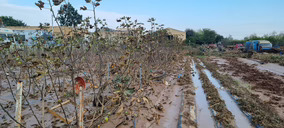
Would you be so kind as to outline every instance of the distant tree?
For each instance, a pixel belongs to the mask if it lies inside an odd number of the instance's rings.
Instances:
[[[64,26],[78,26],[76,25],[81,24],[82,20],[82,15],[80,15],[76,9],[69,3],[68,4],[62,5],[60,8],[59,13],[58,11],[59,16],[58,18],[61,25]]]
[[[195,35],[195,31],[192,29],[186,29],[185,33],[186,31],[186,38],[189,38],[194,36]]]
[[[215,42],[216,40],[217,34],[214,30],[208,29],[204,29],[202,30],[203,32],[203,40],[206,44],[215,43],[217,42]]]
[[[222,44],[226,46],[227,45],[232,45],[233,44],[233,40],[234,40],[232,36],[230,34],[227,38],[226,36],[222,41]]]
[[[223,36],[216,33],[216,31],[210,29],[204,28],[206,29],[201,29],[197,31],[195,31],[191,29],[186,29],[186,43],[191,45],[192,44],[198,44],[200,45],[205,44],[216,43],[221,41],[225,38]]]
[[[201,45],[205,43],[204,38],[204,31],[201,29],[195,33],[195,38],[194,39],[196,43],[197,44]]]
[[[217,35],[215,41],[216,43],[220,42],[225,38],[221,35]]]
[[[194,30],[192,29],[187,29],[185,30],[186,34],[186,44],[191,44],[196,42],[195,39],[195,35],[196,35]]]
[[[17,20],[10,16],[1,16],[0,19],[0,27],[1,25],[8,26],[27,26],[27,24],[20,20]]]

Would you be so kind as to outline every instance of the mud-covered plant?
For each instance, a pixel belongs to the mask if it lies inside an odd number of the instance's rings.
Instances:
[[[210,105],[210,108],[217,112],[216,113],[216,115],[214,115],[215,119],[223,126],[227,128],[234,128],[235,124],[234,117],[230,111],[228,110],[226,105],[224,101],[224,100],[221,99],[217,89],[214,86],[210,81],[206,75],[203,71],[203,67],[199,64],[197,64],[198,72],[199,70],[200,77],[202,81],[202,86],[204,90],[205,94],[206,92],[206,97]]]
[[[93,119],[89,125],[92,126],[102,123],[100,122],[108,111],[114,112],[118,106],[111,106],[105,102],[110,101],[103,95],[108,88],[111,94],[110,97],[118,97],[121,99],[118,103],[126,102],[128,97],[136,93],[139,81],[140,65],[142,65],[143,88],[149,86],[149,77],[152,70],[170,70],[172,62],[177,59],[176,53],[178,53],[177,44],[171,44],[171,41],[167,40],[166,33],[163,29],[163,25],[157,25],[156,31],[151,33],[144,28],[144,24],[139,22],[128,17],[121,18],[122,24],[120,27],[128,29],[126,33],[120,34],[110,32],[106,36],[102,36],[103,31],[99,31],[107,28],[107,24],[105,20],[97,20],[94,15],[95,21],[95,25],[90,24],[90,18],[86,18],[78,27],[72,28],[70,32],[63,33],[62,27],[59,23],[53,8],[53,1],[49,0],[50,10],[61,32],[49,40],[42,37],[39,33],[43,31],[47,32],[50,27],[48,24],[41,24],[39,28],[38,35],[33,41],[36,42],[31,46],[27,46],[27,42],[24,42],[20,45],[10,48],[12,45],[11,43],[6,46],[1,46],[1,64],[2,74],[8,83],[10,92],[14,96],[14,87],[15,81],[21,80],[25,80],[24,85],[24,95],[26,96],[24,101],[28,103],[31,98],[41,98],[43,106],[41,111],[44,113],[45,109],[44,105],[47,97],[52,96],[55,103],[60,104],[60,111],[63,111],[63,118],[67,119],[68,113],[66,113],[64,108],[61,104],[64,100],[70,99],[76,102],[77,96],[75,95],[75,83],[74,78],[77,76],[84,76],[89,80],[91,85],[94,85],[93,90],[95,96],[94,101],[100,103],[102,106],[95,106],[89,105],[95,109],[91,109]],[[111,76],[108,80],[106,79],[107,69],[107,63],[111,63]],[[42,121],[37,120],[38,125],[44,126],[46,120],[43,115]],[[47,5],[41,1],[35,4],[41,9]],[[95,26],[97,34],[92,34],[87,30]],[[92,2],[95,8],[99,6],[100,0]],[[119,90],[123,93],[116,95],[115,90]],[[75,104],[75,115],[77,119],[77,107]],[[78,122],[75,121],[68,125],[73,125]],[[34,110],[34,106],[30,105],[29,108]],[[118,77],[118,81],[114,80],[114,76]],[[35,112],[34,117],[37,118],[38,116]],[[88,10],[86,7],[81,10]],[[118,34],[115,36],[110,34]]]
[[[221,84],[230,91],[231,94],[237,97],[238,105],[240,106],[241,110],[250,114],[252,119],[252,123],[256,126],[261,126],[271,128],[280,128],[283,126],[284,122],[277,114],[278,113],[267,104],[262,101],[259,97],[255,97],[248,89],[242,86],[232,78],[232,77],[225,74],[221,74],[218,70],[218,67],[216,63],[213,63],[209,61],[211,60],[202,59],[202,61],[206,66],[212,73],[214,77],[220,80]]]

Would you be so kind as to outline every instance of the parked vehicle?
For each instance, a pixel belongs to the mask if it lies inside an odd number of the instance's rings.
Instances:
[[[0,36],[1,40],[0,38],[1,43],[6,43],[14,41],[13,35],[14,35],[13,31],[9,29],[5,28],[0,28]]]
[[[244,45],[242,44],[236,44],[235,49],[238,50],[242,50],[244,47]]]
[[[245,46],[245,50],[246,52],[250,51],[263,52],[267,51],[268,52],[272,50],[272,43],[268,42],[270,41],[262,40],[253,40],[255,41],[250,41],[246,42]]]
[[[209,46],[208,44],[209,48],[213,49],[217,48],[217,44],[209,44]]]

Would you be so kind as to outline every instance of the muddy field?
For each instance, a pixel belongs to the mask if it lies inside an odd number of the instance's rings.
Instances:
[[[225,59],[213,57],[200,59],[188,56],[179,56],[177,60],[173,62],[170,70],[153,72],[152,77],[140,90],[139,85],[135,86],[130,86],[123,94],[125,99],[121,99],[121,94],[119,90],[112,94],[108,92],[115,90],[112,86],[105,89],[103,103],[95,107],[92,102],[94,93],[96,90],[91,83],[87,82],[87,87],[84,93],[84,102],[86,111],[84,114],[84,126],[89,127],[116,128],[127,128],[131,127],[138,128],[203,128],[231,128],[255,127],[282,128],[283,124],[284,106],[283,91],[284,83],[281,75],[276,73],[258,69],[255,64],[248,64],[237,59]],[[23,98],[22,119],[24,127],[43,127],[39,125],[43,118],[45,127],[69,127],[66,123],[53,115],[48,110],[57,105],[55,112],[65,118],[75,120],[76,115],[75,112],[74,104],[80,104],[77,95],[75,101],[70,85],[66,84],[64,88],[65,92],[58,95],[54,92],[61,92],[60,83],[65,82],[70,84],[70,78],[60,77],[57,82],[55,91],[51,86],[46,87],[47,92],[43,103],[40,95],[34,95],[30,94],[27,99]],[[0,118],[1,127],[12,127],[17,124],[11,119],[15,116],[15,103],[10,90],[16,90],[16,86],[9,87],[6,80],[2,79],[0,101],[3,106],[0,113],[1,119]],[[71,127],[76,127],[75,121],[71,121]],[[67,101],[71,101],[61,108],[60,103],[64,104]],[[32,93],[35,90],[35,93],[41,89],[30,89]],[[160,77],[154,77],[163,73],[167,74]],[[51,84],[51,80],[47,79],[47,83]],[[12,85],[16,85],[15,81],[11,81]],[[24,91],[30,90],[25,86]],[[44,113],[41,105],[45,106]],[[115,79],[111,75],[109,79]],[[10,113],[10,118],[7,113]]]
[[[92,103],[94,92],[98,91],[97,89],[93,92],[94,88],[92,83],[87,82],[84,94],[85,99],[84,100],[85,107],[84,122],[85,126],[90,127],[96,126],[106,128],[112,127],[123,128],[134,127],[143,128],[176,127],[180,126],[185,127],[196,127],[195,101],[194,96],[195,96],[194,87],[191,80],[191,57],[182,57],[178,61],[173,63],[173,68],[169,71],[167,71],[165,76],[156,78],[152,80],[141,89],[137,86],[132,86],[135,93],[131,92],[131,90],[124,92],[126,99],[121,99],[121,95],[114,93],[114,95],[109,93],[114,87],[107,87],[104,93],[106,95],[104,105],[108,107],[106,108],[99,106],[94,108]],[[66,77],[66,78],[59,77],[57,84],[52,87],[51,79],[47,79],[47,85],[46,89],[45,100],[41,100],[41,96],[39,95],[32,95],[33,93],[23,100],[22,116],[23,126],[28,127],[43,127],[37,124],[44,124],[44,127],[69,127],[66,123],[53,115],[48,110],[57,105],[57,108],[53,110],[62,117],[68,119],[68,121],[72,119],[71,126],[75,128],[75,111],[74,104],[80,104],[78,94],[76,97],[76,101],[74,103],[72,88],[70,85],[70,78]],[[1,109],[0,127],[12,127],[17,124],[12,119],[15,115],[15,103],[10,90],[16,95],[16,87],[17,83],[10,81],[13,86],[9,89],[8,82],[4,79],[2,82],[0,99],[4,109]],[[35,94],[39,93],[40,89],[30,88],[31,92],[35,91]],[[29,89],[28,87],[24,87],[24,95]],[[60,88],[60,84],[67,85],[63,88]],[[44,112],[41,110],[43,105],[45,106]],[[109,79],[115,79],[112,75]],[[60,102],[65,105],[60,106]],[[96,111],[102,112],[97,114]],[[63,89],[65,93],[61,93]],[[42,123],[42,118],[45,123]]]
[[[253,123],[261,125],[267,127],[283,127],[283,93],[283,77],[276,73],[268,70],[272,68],[269,68],[265,70],[261,70],[254,65],[245,63],[235,58],[229,58],[223,59],[221,58],[211,57],[207,64],[211,70],[215,70],[214,73],[220,79],[222,84],[229,89],[232,94],[239,97],[238,101],[242,109],[247,112],[251,114]],[[264,116],[266,118],[260,118]],[[225,79],[230,79],[229,81]],[[224,74],[225,76],[220,75]]]
[[[284,116],[284,86],[283,77],[282,77],[278,75],[273,72],[267,71],[261,71],[256,68],[255,65],[249,65],[235,59],[227,59],[227,61],[225,61],[229,64],[223,64],[219,65],[223,70],[221,71],[227,72],[231,72],[233,76],[240,79],[241,80],[250,84],[250,90],[258,97],[272,106],[277,110],[279,114],[282,118],[283,120]]]

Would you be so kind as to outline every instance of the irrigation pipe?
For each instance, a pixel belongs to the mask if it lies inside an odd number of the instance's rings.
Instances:
[[[180,128],[182,128],[182,113],[184,105],[184,94],[182,91],[181,98],[182,99],[181,103],[179,116],[178,125],[177,127]]]

